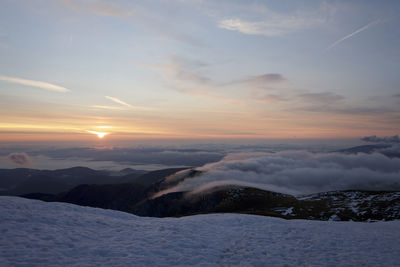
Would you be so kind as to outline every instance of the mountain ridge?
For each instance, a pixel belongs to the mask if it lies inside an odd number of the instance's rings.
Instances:
[[[157,193],[165,189],[167,175],[149,185],[138,184],[134,183],[126,184],[100,185],[81,185],[69,191],[55,195],[43,194],[33,194],[23,195],[23,197],[53,202],[65,202],[79,205],[118,210],[141,216],[160,217],[179,217],[197,214],[220,213],[237,213],[261,215],[290,219],[360,221],[400,220],[400,192],[351,190],[323,192],[296,197],[291,195],[248,187],[233,185],[227,185],[216,187],[211,190],[198,193],[193,193],[186,191],[167,193],[154,198]]]

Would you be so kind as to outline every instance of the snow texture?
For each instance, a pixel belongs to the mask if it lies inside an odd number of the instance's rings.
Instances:
[[[400,264],[400,221],[370,223],[291,220],[250,215],[230,214],[219,214],[201,215],[179,218],[155,218],[139,217],[122,212],[77,206],[63,203],[50,203],[13,197],[0,197],[0,266],[154,266],[187,266],[191,265],[212,266],[327,266],[394,266]]]

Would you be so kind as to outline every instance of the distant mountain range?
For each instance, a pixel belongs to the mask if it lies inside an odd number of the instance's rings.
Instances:
[[[19,195],[40,192],[40,193],[57,194],[71,189],[81,184],[111,184],[128,183],[146,173],[145,171],[130,169],[125,169],[119,172],[99,171],[84,167],[75,167],[71,168],[56,170],[38,170],[25,168],[11,169],[0,169],[0,195]]]

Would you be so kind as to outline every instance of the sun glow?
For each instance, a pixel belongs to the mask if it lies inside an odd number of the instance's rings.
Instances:
[[[92,134],[94,134],[98,136],[98,138],[102,139],[102,138],[110,133],[106,132],[102,132],[94,131],[88,131],[90,130],[86,131]]]

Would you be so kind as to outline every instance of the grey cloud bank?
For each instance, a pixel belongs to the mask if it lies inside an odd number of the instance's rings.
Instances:
[[[352,155],[337,153],[312,153],[304,151],[286,151],[275,153],[240,153],[230,154],[220,161],[195,169],[203,172],[188,179],[181,171],[180,175],[169,177],[170,181],[180,181],[177,185],[157,195],[161,195],[170,192],[185,191],[198,192],[222,185],[236,185],[249,186],[272,191],[295,195],[306,194],[338,190],[380,190],[387,191],[400,190],[400,159],[387,157],[379,153],[367,154],[363,153]]]
[[[24,152],[19,152],[21,153],[15,152],[17,153],[10,153],[6,158],[8,161],[15,165],[24,166],[28,166],[32,164],[32,162],[29,156]]]

